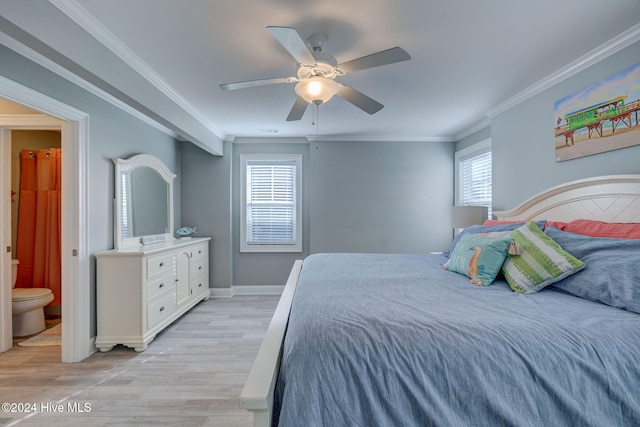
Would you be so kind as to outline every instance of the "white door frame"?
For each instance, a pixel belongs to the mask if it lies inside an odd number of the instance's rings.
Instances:
[[[89,115],[43,94],[0,76],[0,97],[35,110],[59,120],[58,125],[61,131],[62,163],[62,292],[62,362],[79,362],[95,351],[90,331],[91,316],[90,309],[90,270],[88,220],[88,163]],[[0,115],[0,136],[0,162],[3,171],[0,175],[0,189],[4,200],[9,200],[10,192],[10,143],[10,129],[41,129],[45,126],[51,126],[52,121],[50,117],[29,118],[24,116]],[[4,285],[11,281],[10,251],[6,250],[11,244],[10,213],[9,203],[3,203],[0,212],[0,236],[2,255],[0,265],[0,277]],[[0,289],[0,353],[12,348],[11,303],[11,286],[2,285]]]

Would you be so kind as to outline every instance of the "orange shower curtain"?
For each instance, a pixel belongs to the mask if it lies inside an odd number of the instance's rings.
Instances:
[[[51,288],[55,299],[49,304],[53,306],[61,304],[61,149],[54,148],[45,150],[21,150],[21,174],[16,255],[19,263],[16,287]]]

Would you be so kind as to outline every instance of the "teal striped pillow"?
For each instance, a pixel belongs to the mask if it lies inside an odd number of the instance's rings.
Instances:
[[[584,263],[563,249],[551,238],[543,233],[534,222],[529,222],[510,233],[519,250],[519,255],[508,254],[502,267],[502,271],[509,285],[513,291],[520,293],[531,293],[539,291],[549,284],[559,281],[566,277],[575,273],[584,267]]]

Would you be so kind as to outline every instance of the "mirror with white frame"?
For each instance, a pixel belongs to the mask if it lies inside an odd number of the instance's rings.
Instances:
[[[173,181],[176,177],[160,159],[148,154],[139,154],[126,159],[113,159],[115,166],[115,201],[114,240],[116,249],[163,241],[173,239]]]

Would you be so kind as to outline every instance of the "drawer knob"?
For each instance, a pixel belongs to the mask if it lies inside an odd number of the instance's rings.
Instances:
[[[163,267],[164,266],[164,262],[160,262],[159,267]]]
[[[202,283],[198,283],[200,284],[197,286],[202,287]]]
[[[158,310],[161,312],[165,310],[165,307],[163,306]]]
[[[201,270],[202,268],[202,266],[199,266],[198,269]]]
[[[159,288],[163,288],[165,285],[166,284],[163,283],[159,284]]]
[[[202,250],[200,250],[199,249],[198,254],[201,254],[202,252]]]

